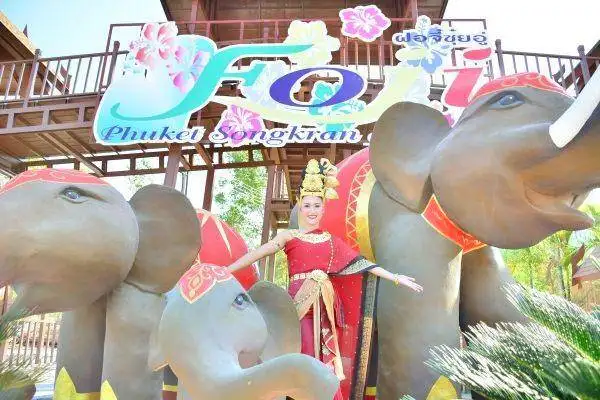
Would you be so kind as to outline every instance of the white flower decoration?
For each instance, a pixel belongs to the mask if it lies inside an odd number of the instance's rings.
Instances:
[[[418,77],[408,91],[405,96],[404,101],[408,101],[425,105],[429,105],[430,101],[428,97],[430,94],[431,79],[430,75],[422,71],[418,76]]]
[[[283,60],[276,60],[278,61],[267,62],[263,70],[255,82],[250,86],[241,85],[240,88],[242,95],[251,101],[266,107],[275,108],[283,108],[283,105],[273,100],[270,94],[270,88],[273,82],[282,76],[290,72],[290,67]],[[297,93],[300,89],[300,81],[292,89],[292,93]],[[252,61],[254,64],[256,61]]]
[[[303,22],[295,19],[290,25],[288,32],[288,36],[284,41],[285,44],[314,44],[311,48],[302,52],[288,56],[292,62],[301,66],[308,66],[323,65],[329,63],[332,59],[331,52],[339,50],[340,46],[340,42],[337,38],[327,35],[327,29],[324,21],[317,21]]]

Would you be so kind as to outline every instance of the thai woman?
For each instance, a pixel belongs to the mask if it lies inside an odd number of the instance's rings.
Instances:
[[[423,289],[412,278],[402,275],[394,274],[364,258],[341,239],[320,228],[320,223],[325,210],[325,201],[338,198],[334,189],[338,184],[336,177],[337,169],[323,158],[320,162],[311,159],[303,172],[299,200],[299,229],[280,231],[272,240],[242,257],[228,267],[232,272],[245,267],[280,250],[284,250],[287,257],[289,280],[289,294],[294,299],[300,320],[302,347],[302,353],[318,358],[332,369],[341,381],[356,379],[355,366],[348,366],[357,362],[356,352],[359,341],[356,337],[364,331],[364,326],[351,332],[344,331],[349,327],[344,318],[362,308],[364,296],[352,296],[348,293],[365,293],[353,290],[352,285],[357,286],[356,281],[349,281],[348,278],[369,274],[385,279],[419,292]],[[349,397],[349,392],[356,391],[351,381],[345,394],[340,390],[334,399],[341,400]]]

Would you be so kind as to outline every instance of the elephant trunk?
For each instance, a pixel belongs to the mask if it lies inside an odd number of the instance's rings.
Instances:
[[[159,371],[152,371],[148,365],[150,339],[152,332],[156,330],[165,306],[165,295],[142,291],[129,283],[124,282],[112,292],[108,298],[106,318],[106,331],[104,351],[104,362],[102,372],[102,392],[107,395],[112,391],[117,399],[130,399],[159,400],[161,396],[163,377]]]
[[[562,148],[574,139],[582,130],[585,124],[589,121],[592,114],[596,114],[598,106],[600,103],[600,74],[596,73],[590,79],[577,99],[569,109],[556,121],[550,126],[549,131],[550,137],[557,147]]]
[[[266,362],[243,370],[238,363],[226,354],[210,360],[221,360],[217,365],[213,362],[208,365],[192,361],[187,366],[170,364],[186,392],[192,399],[203,399],[240,400],[257,400],[277,398],[288,396],[296,400],[332,400],[339,386],[339,380],[324,364],[312,357],[297,353],[280,356]],[[207,355],[199,354],[196,360]],[[228,358],[230,362],[223,362]],[[199,351],[204,352],[204,348]]]

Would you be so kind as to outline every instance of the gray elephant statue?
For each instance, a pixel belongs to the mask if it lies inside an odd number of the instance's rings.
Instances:
[[[268,282],[257,282],[247,293],[227,269],[209,264],[197,263],[182,277],[177,287],[169,293],[167,304],[152,342],[149,363],[153,369],[158,370],[168,364],[179,379],[179,398],[186,400],[196,399],[247,400],[272,399],[288,396],[296,400],[331,400],[339,387],[339,380],[324,364],[312,357],[300,354],[300,329],[298,316],[293,301],[286,291]]]
[[[200,229],[194,208],[186,197],[177,191],[160,185],[152,185],[141,188],[128,203],[117,190],[101,179],[79,171],[44,169],[22,172],[0,189],[0,282],[13,286],[18,295],[11,312],[26,310],[35,313],[64,312],[61,328],[54,399],[99,398],[101,391],[103,399],[160,399],[163,380],[162,374],[151,370],[148,365],[150,335],[156,329],[166,301],[164,294],[173,288],[183,273],[193,264],[200,246]]]
[[[591,227],[592,219],[577,209],[592,188],[600,187],[600,74],[595,74],[575,101],[562,88],[536,72],[503,77],[485,84],[473,97],[457,123],[451,127],[441,113],[424,105],[407,102],[395,104],[384,113],[375,125],[370,147],[347,158],[338,165],[339,199],[328,203],[322,224],[332,234],[343,237],[366,257],[391,271],[414,277],[424,288],[422,295],[398,288],[386,281],[380,282],[377,291],[377,351],[373,351],[367,391],[372,395],[377,385],[377,397],[383,400],[397,399],[407,394],[419,399],[456,399],[459,389],[445,377],[438,376],[425,366],[431,347],[438,345],[460,346],[460,332],[479,322],[524,321],[524,317],[509,304],[503,291],[504,286],[514,282],[494,247],[516,249],[530,246],[559,230],[579,230]],[[297,211],[293,209],[291,227],[297,227]]]

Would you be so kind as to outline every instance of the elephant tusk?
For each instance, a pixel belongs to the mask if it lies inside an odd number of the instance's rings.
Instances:
[[[600,102],[600,73],[595,73],[591,78],[575,101],[549,128],[549,133],[552,140],[557,147],[562,148],[575,138]]]

